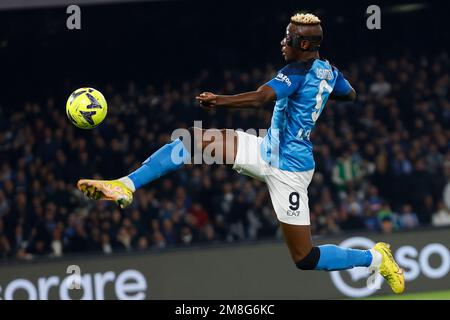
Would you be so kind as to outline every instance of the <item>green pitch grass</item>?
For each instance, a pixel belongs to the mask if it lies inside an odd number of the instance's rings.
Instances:
[[[395,295],[380,296],[367,298],[365,299],[370,300],[450,300],[450,290],[446,291],[427,292],[423,293],[415,293]]]

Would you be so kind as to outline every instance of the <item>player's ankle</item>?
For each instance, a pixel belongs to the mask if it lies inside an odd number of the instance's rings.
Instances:
[[[119,179],[117,180],[121,182],[128,188],[133,192],[135,192],[136,189],[133,181],[127,176],[126,176]]]
[[[372,256],[372,261],[369,267],[369,268],[374,269],[378,269],[381,265],[382,261],[382,257],[381,253],[380,253],[372,248],[372,249],[369,250]]]

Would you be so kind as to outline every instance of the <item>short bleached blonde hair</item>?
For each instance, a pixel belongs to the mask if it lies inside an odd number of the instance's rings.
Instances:
[[[292,16],[290,20],[291,22],[292,23],[300,25],[317,25],[321,23],[321,21],[318,17],[313,14],[309,13],[303,14],[305,13],[296,13],[296,14]]]

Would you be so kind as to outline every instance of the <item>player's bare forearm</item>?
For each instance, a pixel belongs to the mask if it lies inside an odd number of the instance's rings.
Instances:
[[[275,93],[271,87],[263,85],[255,91],[249,92],[233,95],[217,95],[207,92],[203,93],[199,96],[197,98],[202,106],[211,107],[221,106],[232,109],[239,108],[243,109],[250,108],[259,108],[270,102],[274,101],[276,97]]]
[[[266,97],[257,91],[252,91],[254,92],[249,92],[240,94],[232,95],[217,95],[217,101],[216,105],[225,107],[230,108],[259,108],[265,105],[269,100],[265,98]]]

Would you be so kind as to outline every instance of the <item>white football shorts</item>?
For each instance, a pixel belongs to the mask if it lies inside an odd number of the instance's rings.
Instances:
[[[268,188],[273,206],[279,221],[287,224],[296,225],[310,225],[310,220],[307,189],[313,177],[314,169],[302,172],[292,172],[279,169],[270,165],[262,159],[260,148],[263,138],[259,137],[240,131],[236,131],[238,138],[238,145],[236,158],[233,167],[237,172],[257,179],[266,183]]]

